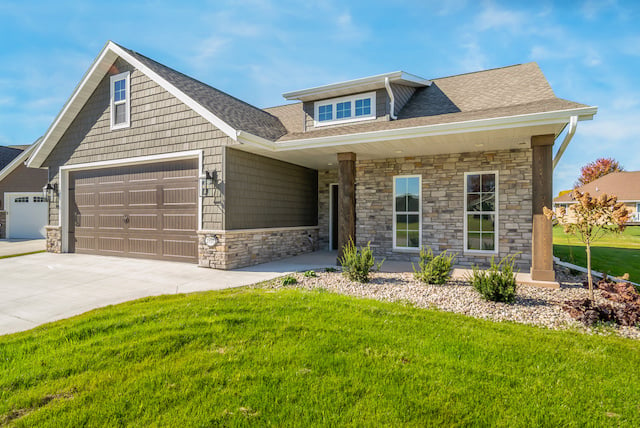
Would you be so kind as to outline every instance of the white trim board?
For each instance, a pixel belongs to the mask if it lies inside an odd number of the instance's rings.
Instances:
[[[66,165],[59,168],[59,202],[58,225],[61,231],[61,250],[63,253],[68,252],[68,238],[69,188],[69,174],[76,171],[106,168],[140,164],[145,164],[194,158],[198,158],[198,167],[199,177],[203,174],[203,150],[192,150],[187,151],[137,157],[87,163],[72,165]],[[198,197],[198,230],[201,230],[203,225],[203,197]]]
[[[393,190],[392,207],[392,231],[393,235],[392,240],[392,250],[399,252],[419,252],[422,247],[423,237],[422,239],[423,229],[423,199],[422,174],[411,174],[409,175],[395,175],[392,177],[393,181],[392,186]],[[396,223],[396,178],[418,178],[418,182],[419,188],[418,192],[419,196],[419,207],[417,212],[419,221],[419,243],[418,247],[398,247],[396,241],[397,236]],[[414,215],[414,212],[404,211],[404,215]]]

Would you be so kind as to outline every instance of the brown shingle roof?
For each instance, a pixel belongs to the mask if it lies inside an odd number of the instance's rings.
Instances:
[[[579,188],[582,193],[587,192],[592,196],[598,197],[603,194],[614,195],[621,201],[640,201],[640,171],[633,171],[631,172],[616,172],[608,174]],[[570,193],[554,198],[554,202],[564,203],[573,201]]]
[[[226,93],[170,68],[132,50],[119,46],[159,75],[236,130],[241,130],[268,139],[274,140],[288,132],[279,119],[265,111],[253,106]]]
[[[303,132],[304,115],[301,103],[267,109],[272,114],[279,117],[282,122],[300,123],[296,127],[285,125],[289,132],[278,139],[280,141],[322,137],[374,131],[458,122],[587,107],[583,104],[557,98],[536,62],[512,66],[443,78],[432,79],[432,86],[418,89],[399,113],[397,120],[389,121],[364,122],[311,129]]]

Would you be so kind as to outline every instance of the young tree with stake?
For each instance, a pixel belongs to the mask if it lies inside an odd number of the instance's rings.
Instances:
[[[562,207],[555,212],[544,206],[544,215],[551,220],[555,218],[564,229],[565,233],[574,235],[584,243],[586,248],[589,294],[589,298],[593,301],[593,281],[591,271],[591,244],[599,239],[607,233],[619,233],[624,230],[626,223],[629,219],[629,212],[622,202],[617,202],[617,197],[604,194],[597,198],[590,196],[588,192],[582,193],[576,189],[572,191],[572,198],[578,202],[569,205],[570,214]]]

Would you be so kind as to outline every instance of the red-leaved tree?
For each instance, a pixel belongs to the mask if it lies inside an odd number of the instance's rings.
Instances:
[[[581,168],[581,174],[576,183],[575,182],[575,187],[579,187],[587,184],[610,173],[624,170],[622,166],[613,158],[600,158],[595,161],[589,163]]]

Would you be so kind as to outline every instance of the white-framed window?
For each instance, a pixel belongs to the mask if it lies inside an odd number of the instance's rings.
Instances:
[[[498,171],[484,171],[482,172],[469,172],[464,174],[464,193],[465,197],[464,206],[464,252],[472,252],[494,254],[498,253]]]
[[[422,228],[421,189],[421,175],[407,175],[405,176],[393,176],[393,191],[394,198],[393,215],[393,249],[419,250],[421,243]]]
[[[41,196],[34,196],[33,198],[33,202],[38,203],[48,202],[47,201],[47,199],[45,197]]]
[[[14,200],[15,203],[28,203],[29,201],[29,197],[25,196],[21,197],[16,197]]]
[[[376,93],[372,92],[355,95],[314,102],[314,122],[315,126],[324,126],[339,123],[368,120],[376,117]]]
[[[110,106],[111,130],[125,128],[130,126],[130,72],[124,72],[110,77]]]

